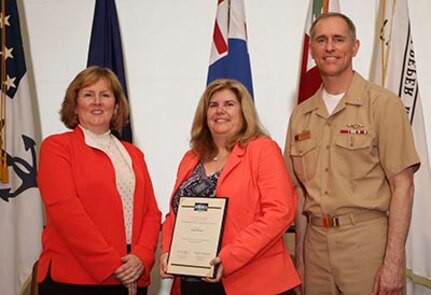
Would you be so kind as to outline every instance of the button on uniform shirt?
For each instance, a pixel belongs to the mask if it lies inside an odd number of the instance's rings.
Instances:
[[[84,133],[85,140],[86,144],[90,146],[105,152],[110,159],[112,163],[115,173],[117,189],[120,195],[122,203],[125,227],[126,240],[127,244],[131,244],[132,240],[133,214],[133,205],[135,185],[136,179],[133,171],[131,159],[125,148],[117,138],[112,135],[110,131],[102,134],[96,134],[80,126]]]
[[[305,212],[315,215],[329,214],[334,215],[353,213],[366,209],[388,211],[391,194],[388,179],[410,166],[419,167],[420,161],[415,148],[411,129],[401,99],[384,88],[368,82],[356,72],[347,91],[330,116],[322,98],[322,88],[310,98],[296,107],[291,116],[286,143],[285,157],[289,156],[291,173],[295,181],[305,187],[306,197],[304,207]]]

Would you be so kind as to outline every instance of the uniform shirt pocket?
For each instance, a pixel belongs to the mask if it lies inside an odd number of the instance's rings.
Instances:
[[[316,173],[317,159],[317,154],[316,141],[313,139],[308,139],[303,141],[299,141],[292,144],[290,151],[290,155],[292,159],[293,167],[296,175],[300,181],[304,183],[314,177]]]
[[[347,135],[349,136],[338,135],[335,142],[336,147],[334,160],[335,162],[334,166],[338,168],[337,170],[344,176],[361,177],[371,171],[378,161],[374,154],[376,153],[373,144],[373,139],[371,136],[357,135]]]

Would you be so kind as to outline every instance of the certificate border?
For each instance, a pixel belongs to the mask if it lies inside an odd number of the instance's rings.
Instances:
[[[213,197],[192,197],[180,196],[180,200],[184,198],[192,200],[196,199],[223,200],[224,202],[223,206],[224,206],[222,214],[220,232],[217,244],[216,257],[220,251],[221,247],[221,242],[223,237],[225,220],[226,218],[226,213],[229,199],[226,197],[217,197],[219,196]],[[197,269],[198,268],[211,269],[211,266],[204,266],[185,264],[171,263],[171,265],[176,266],[180,266],[186,268],[188,267]],[[169,262],[172,244],[176,229],[177,229],[177,218],[178,212],[177,213],[175,219],[174,229],[172,235],[169,252],[168,254],[167,267],[169,266]],[[198,275],[172,271],[167,270],[167,274],[178,275],[196,277],[200,278],[208,276],[202,276]],[[209,277],[214,279],[217,271],[218,265],[213,267],[212,273],[213,274]]]

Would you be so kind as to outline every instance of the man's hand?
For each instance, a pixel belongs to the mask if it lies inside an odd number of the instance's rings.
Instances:
[[[384,263],[380,267],[376,275],[372,292],[372,295],[402,295],[403,293],[405,281],[404,262],[402,262],[398,265],[392,264],[392,265]]]
[[[302,284],[296,287],[295,287],[294,291],[296,295],[301,295],[305,294],[304,291],[304,266],[303,259],[297,259],[296,264],[296,269],[302,283]]]
[[[384,261],[380,267],[375,277],[372,295],[384,295],[388,294],[393,295],[403,294],[405,279],[405,244],[410,224],[412,209],[414,189],[413,177],[414,171],[413,167],[409,167],[397,174],[389,178],[389,182],[392,194],[389,210],[388,237]]]

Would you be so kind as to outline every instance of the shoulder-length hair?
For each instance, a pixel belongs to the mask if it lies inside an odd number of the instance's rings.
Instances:
[[[76,112],[78,96],[80,90],[97,82],[101,79],[105,79],[110,85],[110,87],[114,94],[117,108],[116,111],[111,120],[110,126],[110,130],[120,135],[122,129],[128,121],[129,111],[128,103],[119,80],[115,74],[110,69],[97,66],[92,66],[83,70],[77,74],[68,87],[64,98],[60,112],[60,117],[65,126],[70,129],[74,129],[79,123],[79,119]]]
[[[207,113],[212,96],[217,92],[226,89],[231,90],[236,96],[239,102],[243,119],[243,125],[239,133],[229,140],[228,146],[226,148],[231,151],[236,144],[244,146],[252,139],[262,136],[268,136],[260,121],[254,103],[248,91],[244,85],[237,81],[232,79],[218,79],[209,84],[202,95],[199,101],[196,109],[191,131],[191,137],[190,144],[193,151],[198,154],[202,161],[206,161],[216,156],[218,151],[213,139],[207,123]]]

